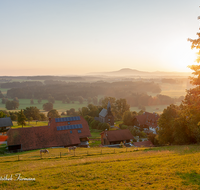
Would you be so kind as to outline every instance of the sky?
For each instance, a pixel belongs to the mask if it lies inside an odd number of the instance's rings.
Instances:
[[[187,41],[188,37],[196,40],[200,25],[197,17],[200,15],[199,0],[137,0],[55,0],[0,0],[0,76],[53,75],[84,75],[91,72],[102,72],[115,71],[124,68],[136,69],[142,71],[170,71],[189,72],[191,71],[187,66],[195,63],[196,56],[195,51],[190,49],[191,43]]]

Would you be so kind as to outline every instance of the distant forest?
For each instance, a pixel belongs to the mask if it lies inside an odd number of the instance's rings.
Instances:
[[[118,98],[125,98],[130,105],[131,106],[137,106],[144,105],[142,106],[169,104],[174,103],[180,100],[172,98],[168,96],[158,95],[155,97],[150,96],[146,93],[154,93],[159,94],[161,91],[159,85],[153,82],[149,82],[137,81],[133,82],[131,81],[107,82],[100,81],[91,83],[87,82],[70,82],[50,80],[45,80],[44,83],[37,81],[15,82],[2,83],[0,88],[12,88],[7,91],[7,98],[14,98],[16,97],[20,99],[47,99],[51,95],[56,100],[62,100],[68,98],[72,101],[78,100],[80,96],[86,99],[96,97],[99,95],[108,96]]]

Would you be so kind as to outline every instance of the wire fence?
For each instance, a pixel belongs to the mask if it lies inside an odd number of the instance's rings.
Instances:
[[[38,150],[27,152],[22,152],[9,154],[9,153],[4,154],[4,156],[0,156],[0,162],[26,161],[30,160],[49,159],[56,159],[63,158],[78,157],[93,156],[97,156],[109,154],[113,154],[128,153],[142,150],[146,149],[143,147],[139,148],[135,147],[121,148],[106,148],[102,147],[104,148],[78,148],[74,150],[69,151],[68,148],[48,148],[49,153],[40,153],[40,150]],[[150,148],[147,149],[151,149],[151,146]]]

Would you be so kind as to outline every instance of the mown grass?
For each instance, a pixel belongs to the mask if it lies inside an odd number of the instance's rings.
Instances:
[[[200,154],[200,150],[199,146],[174,146],[176,147],[158,148],[154,148],[150,150],[142,151],[130,151],[126,152],[125,149],[115,149],[120,152],[113,153],[113,149],[103,148],[79,149],[76,151],[85,152],[85,154],[73,156],[73,152],[71,153],[66,152],[60,159],[59,154],[60,151],[66,151],[66,149],[49,149],[50,154],[44,155],[42,160],[39,155],[39,151],[25,153],[20,155],[20,161],[17,160],[17,155],[0,157],[0,176],[3,177],[6,175],[10,176],[19,173],[25,178],[35,178],[35,181],[0,181],[0,189],[128,189],[190,189],[199,189],[200,167],[199,169],[200,162],[199,158]],[[92,149],[100,152],[97,154],[91,154]],[[26,157],[34,158],[34,160],[24,159]],[[190,149],[195,149],[197,152],[191,152]],[[109,153],[103,153],[108,150],[111,152]],[[51,155],[57,155],[56,158]],[[101,149],[104,152],[101,154]]]

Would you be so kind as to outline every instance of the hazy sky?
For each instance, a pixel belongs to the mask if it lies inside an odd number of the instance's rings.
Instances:
[[[118,70],[122,68],[128,68],[146,71],[191,71],[186,66],[194,63],[195,57],[195,51],[190,49],[190,44],[186,38],[197,38],[196,34],[199,29],[199,22],[196,18],[200,15],[199,0],[92,0],[0,0],[0,75],[56,75],[83,74],[91,72],[97,72]]]

